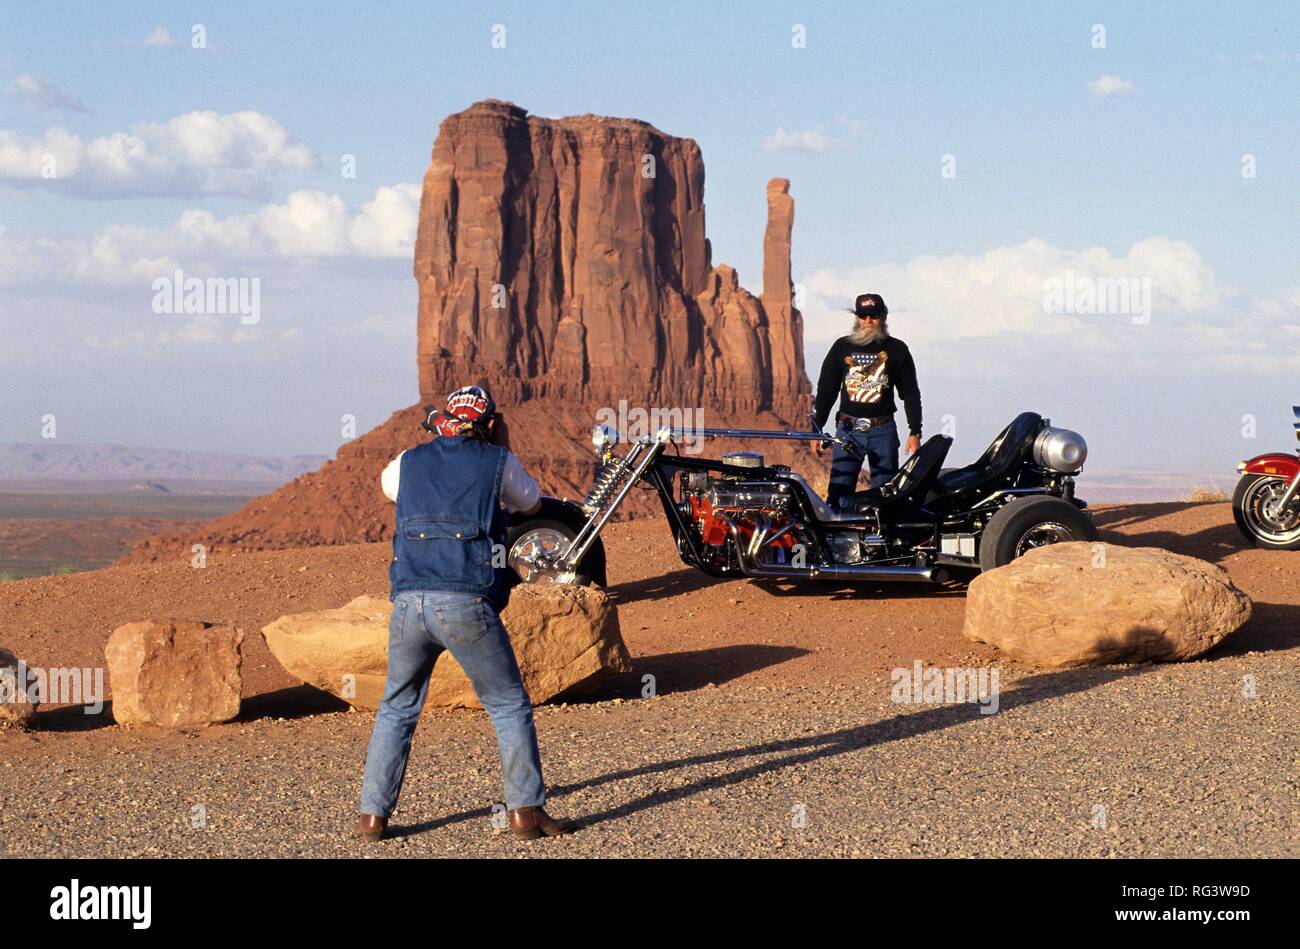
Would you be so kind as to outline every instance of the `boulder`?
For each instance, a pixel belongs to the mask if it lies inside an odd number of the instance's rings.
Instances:
[[[28,695],[25,669],[19,669],[20,662],[14,654],[0,646],[0,727],[13,726],[26,728],[35,714],[38,704]]]
[[[1252,601],[1232,583],[1227,573],[1211,563],[1159,549],[1070,542],[1034,549],[1007,565],[981,574],[969,585],[963,633],[966,638],[993,645],[1017,659],[1048,669],[1125,662],[1189,660],[1206,652],[1247,622],[1252,612]]]
[[[387,667],[388,626],[392,605],[386,597],[361,595],[340,608],[284,615],[264,627],[261,632],[270,651],[290,674],[308,684],[328,692],[359,708],[376,710],[384,690]]]
[[[175,620],[147,620],[125,624],[112,631],[105,648],[112,693],[112,710],[115,721],[123,725],[148,724],[166,727],[192,727],[233,720],[239,714],[242,685],[241,672],[243,631],[197,621]]]
[[[501,618],[509,635],[524,682],[534,704],[541,704],[576,686],[591,686],[610,673],[631,671],[633,665],[621,635],[616,609],[604,592],[588,587],[547,584],[517,586]],[[438,706],[481,708],[467,677],[448,651],[443,654],[435,665],[427,701]]]
[[[606,595],[598,589],[563,585],[525,585],[516,588],[502,617],[514,649],[526,687],[534,704],[541,704],[572,687],[592,685],[609,673],[631,670],[631,660],[621,637],[616,610]],[[361,709],[376,710],[383,694],[387,668],[388,623],[391,612],[391,601],[381,596],[360,596],[341,608],[282,616],[261,630],[270,650],[290,674]],[[448,650],[436,661],[426,702],[427,706],[481,708],[467,678]]]

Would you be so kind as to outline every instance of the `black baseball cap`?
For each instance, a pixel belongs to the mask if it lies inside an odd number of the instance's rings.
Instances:
[[[888,314],[888,309],[882,296],[875,293],[863,293],[856,296],[853,312],[855,316],[878,316],[884,319]]]

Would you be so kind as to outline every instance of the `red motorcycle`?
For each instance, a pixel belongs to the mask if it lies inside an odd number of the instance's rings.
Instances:
[[[1295,454],[1266,453],[1238,463],[1237,470],[1242,473],[1233,497],[1234,518],[1241,532],[1257,546],[1272,549],[1293,550],[1300,549],[1300,449]],[[1297,439],[1300,440],[1300,406],[1293,406]]]

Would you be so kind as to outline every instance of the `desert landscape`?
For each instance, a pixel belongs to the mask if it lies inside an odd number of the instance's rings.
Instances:
[[[348,834],[375,704],[303,683],[270,648],[270,625],[282,616],[337,609],[363,595],[386,599],[393,508],[379,491],[379,469],[417,439],[423,408],[465,379],[484,382],[496,395],[518,455],[552,495],[580,499],[594,471],[586,441],[593,409],[635,394],[643,405],[710,405],[735,427],[800,428],[810,393],[788,262],[794,213],[788,180],[768,183],[762,297],[750,296],[730,267],[712,264],[703,226],[700,149],[635,120],[537,118],[508,103],[485,101],[443,121],[425,181],[416,249],[420,400],[338,451],[338,457],[234,508],[230,494],[166,506],[171,490],[149,480],[118,487],[119,516],[64,492],[13,502],[0,515],[42,504],[65,519],[8,518],[2,525],[13,549],[55,543],[71,528],[87,559],[131,539],[117,563],[68,575],[15,579],[0,585],[2,645],[32,668],[103,669],[113,631],[133,622],[195,623],[234,642],[230,710],[198,725],[153,716],[139,684],[115,713],[111,675],[101,708],[47,702],[17,728],[0,729],[0,829],[22,826],[22,856],[341,856],[357,852]],[[1245,548],[1226,503],[1128,503],[1095,507],[1102,545],[1166,550],[1220,566],[1248,608],[1246,624],[1191,662],[1044,669],[966,635],[969,572],[940,585],[713,579],[682,563],[654,495],[642,488],[607,529],[609,629],[619,655],[569,688],[551,688],[537,714],[553,809],[581,819],[585,829],[544,852],[551,855],[1295,856],[1295,677],[1300,656],[1300,580],[1285,554]],[[418,728],[410,783],[383,848],[394,855],[503,854],[508,840],[493,820],[498,768],[490,726],[480,711],[432,707]],[[970,702],[899,703],[899,672],[922,668],[997,671],[995,713]],[[776,443],[771,456],[826,483],[807,445]],[[634,154],[659,159],[654,187],[640,187]],[[500,286],[508,305],[490,321],[478,301]],[[186,703],[173,681],[157,701]]]
[[[452,31],[405,54],[437,65],[415,82],[387,49],[356,75],[351,128],[311,72],[353,65],[323,28],[284,102],[312,100],[313,145],[253,106],[278,90],[243,88],[244,111],[138,118],[128,132],[0,130],[0,183],[24,194],[17,237],[0,221],[0,274],[25,360],[0,458],[0,856],[11,858],[1294,858],[1300,855],[1300,604],[1293,443],[1280,444],[1300,322],[1293,261],[1236,252],[1269,228],[1197,230],[1241,207],[1271,223],[1283,198],[1232,190],[1256,175],[1247,121],[1210,160],[1198,144],[1171,175],[1106,144],[1159,132],[1150,117],[1185,94],[1081,66],[1066,109],[1033,50],[1006,48],[1014,93],[953,74],[931,89],[930,69],[850,48],[813,87],[772,57],[758,74],[732,50],[707,65],[672,36],[648,60],[544,57],[545,83],[510,60],[549,30],[491,24],[493,69],[458,59],[469,41]],[[4,88],[13,105],[89,124],[102,118],[55,83],[24,72]],[[555,836],[505,795],[529,775],[531,697],[550,813],[579,825]],[[422,710],[406,771],[392,684],[405,664]],[[138,38],[96,42],[115,56],[198,52],[160,26]],[[820,116],[737,144],[731,127],[777,121],[760,100]],[[368,790],[406,778],[393,814],[360,814],[363,773]],[[240,50],[216,34],[213,74],[246,79]],[[531,577],[495,608],[484,591],[508,569]],[[780,24],[778,56],[807,50],[805,23]],[[495,647],[496,703],[471,659]],[[57,215],[93,198],[93,235]],[[659,73],[682,57],[713,81],[697,83]],[[1233,52],[1253,68],[1295,63],[1290,54]],[[396,46],[417,32],[412,14],[382,32]],[[654,81],[605,97],[636,68]],[[502,715],[517,729],[513,786]],[[417,610],[396,594],[438,592]],[[1090,51],[1106,51],[1104,24],[1094,25]],[[903,468],[889,463],[895,417]],[[585,560],[572,537],[600,536]],[[891,116],[853,114],[861,98]],[[704,144],[711,151],[707,231]]]
[[[896,586],[803,588],[752,580],[713,581],[681,565],[662,521],[640,519],[609,528],[610,594],[635,668],[590,692],[538,707],[538,728],[555,811],[588,820],[587,828],[533,855],[928,856],[1295,856],[1295,677],[1300,669],[1300,578],[1269,551],[1243,550],[1225,504],[1108,506],[1096,513],[1106,544],[1164,547],[1219,564],[1256,603],[1251,622],[1198,661],[1044,672],[961,637],[965,591]],[[79,707],[40,709],[30,731],[0,730],[0,826],[20,827],[23,856],[346,856],[358,852],[348,833],[372,717],[288,676],[255,633],[245,639],[242,711],[235,722],[182,730],[115,726],[110,708],[91,716]],[[255,631],[284,613],[339,607],[361,593],[384,593],[388,544],[372,543],[233,554],[196,571],[186,563],[131,563],[71,576],[37,578],[0,585],[0,629],[12,630],[5,645],[35,666],[98,666],[110,631],[131,619],[177,615]],[[518,848],[491,823],[500,772],[490,726],[482,712],[427,710],[416,734],[408,786],[385,855],[508,855]],[[1002,672],[1001,709],[985,716],[973,705],[899,705],[891,700],[891,669],[985,665]],[[1255,699],[1241,694],[1247,674],[1259,684]],[[643,698],[645,675],[654,676],[657,697]],[[1094,826],[1097,805],[1108,814],[1104,828]]]

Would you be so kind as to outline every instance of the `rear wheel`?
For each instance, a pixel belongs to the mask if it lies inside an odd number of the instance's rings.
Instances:
[[[1013,500],[995,513],[981,535],[979,557],[981,569],[988,570],[1004,565],[1034,548],[1063,542],[1096,540],[1098,534],[1090,516],[1068,501],[1052,496],[1039,495]]]
[[[1247,474],[1240,479],[1233,496],[1234,519],[1242,533],[1257,546],[1270,549],[1295,550],[1300,548],[1300,512],[1294,502],[1285,513],[1278,507],[1288,483],[1282,478],[1251,474]]]
[[[507,563],[525,583],[542,583],[557,582],[563,579],[558,571],[548,563],[549,559],[563,553],[577,534],[577,530],[561,522],[547,519],[535,519],[525,521],[510,528],[507,537]],[[596,584],[602,586],[606,585],[605,553],[600,538],[596,538],[584,557],[573,583],[581,585]]]

